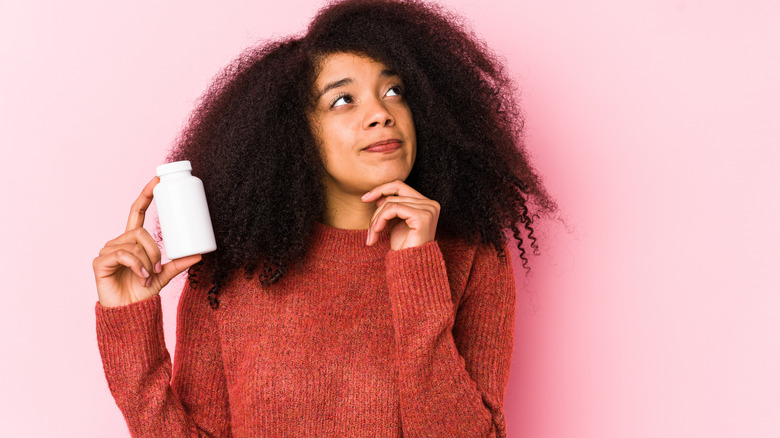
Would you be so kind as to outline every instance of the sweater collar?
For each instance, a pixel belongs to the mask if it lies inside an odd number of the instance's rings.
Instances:
[[[325,259],[333,261],[354,262],[383,259],[390,249],[390,234],[387,226],[379,232],[377,241],[371,246],[366,245],[368,229],[353,230],[336,228],[317,222],[312,233],[308,254],[318,259]]]

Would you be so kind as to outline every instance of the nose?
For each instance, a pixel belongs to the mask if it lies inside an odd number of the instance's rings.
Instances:
[[[364,128],[379,126],[394,126],[394,117],[385,104],[381,99],[372,99],[367,108],[364,123]]]

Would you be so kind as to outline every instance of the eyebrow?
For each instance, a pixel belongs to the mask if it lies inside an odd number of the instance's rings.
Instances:
[[[350,84],[354,83],[354,78],[344,78],[327,84],[320,93],[316,100],[318,100],[325,94],[332,89],[341,87]],[[380,78],[384,78],[392,76],[397,76],[397,73],[391,70],[387,69],[383,69],[380,74]]]

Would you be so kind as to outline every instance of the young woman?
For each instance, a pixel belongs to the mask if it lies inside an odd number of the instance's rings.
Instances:
[[[521,141],[522,122],[510,82],[498,61],[458,20],[435,6],[414,1],[348,0],[321,9],[304,34],[248,50],[223,72],[204,96],[168,160],[190,159],[194,173],[204,181],[219,250],[162,263],[158,243],[143,227],[145,211],[152,201],[153,177],[133,204],[125,233],[107,243],[93,263],[99,299],[96,308],[98,342],[109,387],[134,436],[349,437],[355,436],[506,437],[503,401],[511,364],[516,289],[505,232],[512,231],[526,267],[523,232],[536,250],[531,218],[557,209],[528,160]],[[159,292],[174,276],[190,267],[178,309],[176,350],[173,365],[165,348]]]

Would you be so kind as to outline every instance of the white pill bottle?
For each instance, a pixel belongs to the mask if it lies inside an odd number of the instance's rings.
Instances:
[[[165,249],[167,257],[172,260],[190,255],[207,253],[216,250],[216,243],[208,208],[203,184],[201,180],[191,174],[192,167],[190,162],[186,160],[159,165],[156,169],[160,182],[153,188],[154,200],[156,205]]]

